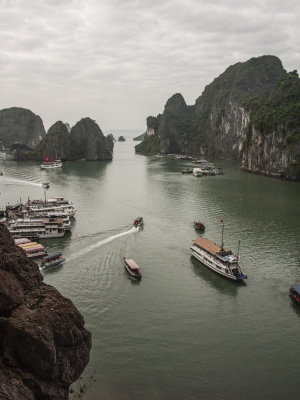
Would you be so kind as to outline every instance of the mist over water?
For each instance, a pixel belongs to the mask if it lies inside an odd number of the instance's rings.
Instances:
[[[84,373],[84,379],[90,382],[85,398],[89,400],[102,399],[116,400],[133,399],[194,400],[271,399],[299,398],[299,358],[300,310],[290,299],[288,293],[290,285],[300,281],[300,225],[300,185],[240,171],[238,164],[233,162],[216,162],[217,166],[225,168],[223,176],[197,178],[179,173],[190,165],[186,162],[135,155],[133,138],[125,134],[125,143],[116,143],[113,162],[82,162],[70,163],[55,171],[41,171],[36,163],[19,163],[1,160],[0,169],[5,173],[0,179],[0,207],[19,198],[44,198],[44,190],[39,185],[44,181],[51,182],[47,197],[61,195],[74,202],[77,209],[72,232],[61,239],[42,241],[49,253],[61,251],[66,261],[62,266],[42,271],[46,283],[54,286],[74,302],[84,316],[86,326],[92,333],[93,346],[89,363]],[[203,236],[221,244],[221,218],[225,224],[224,240],[226,248],[236,251],[241,240],[240,261],[248,279],[244,284],[229,281],[209,270],[190,255],[191,241],[200,235],[193,228],[193,219],[203,220],[207,228]],[[141,267],[143,277],[141,282],[132,281],[126,273],[122,260],[124,256],[135,260]],[[145,229],[138,231],[131,226],[137,216],[144,216]],[[7,184],[10,179],[16,181],[11,185]]]

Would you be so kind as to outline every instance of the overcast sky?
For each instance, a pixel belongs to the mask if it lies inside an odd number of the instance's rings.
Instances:
[[[46,130],[58,119],[73,125],[83,117],[88,116],[96,120],[102,130],[107,133],[111,129],[136,129],[145,130],[147,116],[161,113],[166,102],[174,93],[181,92],[188,104],[193,104],[206,86],[230,65],[261,55],[270,54],[279,56],[286,71],[299,70],[300,58],[300,0],[254,0],[246,2],[237,0],[30,0],[0,0],[0,86],[1,90],[0,109],[16,106],[29,109],[42,117]]]

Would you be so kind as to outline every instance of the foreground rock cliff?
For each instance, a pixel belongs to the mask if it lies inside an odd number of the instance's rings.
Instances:
[[[187,106],[181,94],[176,94],[167,101],[164,112],[156,117],[147,117],[147,135],[144,141],[135,147],[137,152],[147,154],[158,152],[172,153],[177,152],[196,155],[203,154],[217,158],[224,159],[240,160],[242,168],[254,172],[296,180],[300,180],[300,80],[296,71],[287,73],[284,69],[280,60],[273,56],[262,56],[231,66],[210,84],[206,88],[193,106]]]
[[[43,278],[37,265],[26,257],[21,249],[16,246],[5,226],[0,223],[0,399],[15,400],[66,400],[68,396],[68,390],[71,383],[78,379],[88,362],[91,345],[91,335],[84,327],[84,322],[83,318],[70,300],[64,297],[54,288],[42,282]]]
[[[29,110],[23,108],[14,107],[6,109],[0,110],[0,148],[12,148],[21,147],[33,150],[46,134],[43,123],[40,117]]]

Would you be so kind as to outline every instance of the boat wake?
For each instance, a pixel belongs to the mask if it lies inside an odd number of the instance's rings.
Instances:
[[[1,177],[1,183],[5,184],[6,185],[16,185],[16,184],[25,186],[26,185],[37,187],[42,187],[42,184],[37,183],[29,181],[16,179],[14,178],[5,178]]]
[[[70,260],[75,259],[81,256],[85,255],[93,250],[114,240],[123,236],[124,236],[135,233],[139,231],[139,228],[133,227],[127,231],[119,233],[120,234],[113,235],[97,242],[86,247],[82,250],[75,253],[70,257],[67,259]]]

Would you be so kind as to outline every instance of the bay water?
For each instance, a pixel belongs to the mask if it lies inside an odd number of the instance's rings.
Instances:
[[[63,295],[71,299],[83,315],[88,329],[92,332],[92,346],[89,363],[81,380],[88,385],[84,398],[117,400],[124,399],[188,399],[228,400],[237,399],[277,399],[298,398],[300,357],[300,308],[289,298],[289,286],[300,281],[300,184],[242,172],[238,163],[228,161],[216,162],[224,171],[224,175],[198,178],[181,174],[181,170],[192,165],[188,162],[166,158],[148,157],[135,154],[133,136],[127,135],[126,142],[116,142],[113,162],[80,162],[66,163],[59,170],[41,171],[37,163],[29,162],[18,163],[11,160],[0,160],[0,168],[5,173],[0,178],[0,206],[43,197],[42,181],[50,181],[50,188],[46,193],[47,197],[61,195],[74,202],[77,209],[72,232],[61,239],[50,239],[42,241],[49,253],[61,251],[66,259],[64,265],[43,272],[45,283],[55,286]],[[224,220],[224,246],[236,252],[240,241],[240,263],[248,278],[244,283],[233,282],[216,274],[191,257],[190,246],[199,235],[192,226],[195,219],[205,222],[206,230],[203,236],[221,245],[221,225],[220,220]],[[122,256],[133,259],[141,266],[142,278],[140,282],[131,280],[125,272]],[[144,230],[133,229],[133,220],[141,215],[145,222]]]

